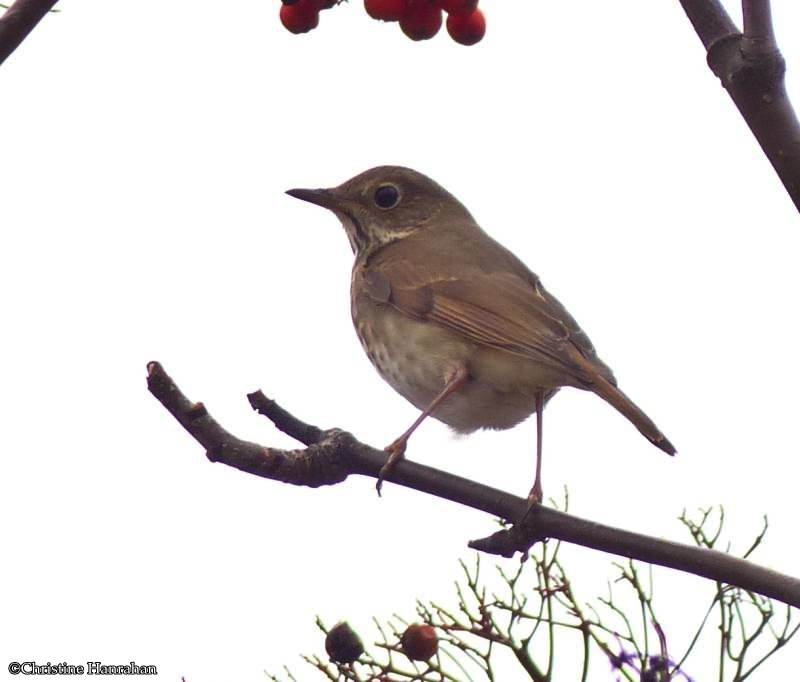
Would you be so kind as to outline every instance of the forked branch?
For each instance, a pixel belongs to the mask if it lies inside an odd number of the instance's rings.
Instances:
[[[691,573],[716,581],[733,585],[800,607],[800,580],[719,551],[695,547],[603,525],[539,505],[526,515],[526,499],[430,467],[403,460],[385,480],[480,510],[499,518],[523,522],[470,544],[475,549],[505,556],[526,552],[533,544],[545,538],[553,538],[626,557]],[[302,422],[258,391],[248,396],[251,406],[272,421],[277,428],[307,446],[296,450],[277,449],[242,440],[231,434],[212,418],[202,403],[194,403],[184,395],[158,362],[148,364],[148,389],[205,450],[209,460],[223,463],[249,473],[282,482],[313,487],[340,483],[352,474],[377,477],[387,458],[387,453],[360,442],[348,433],[338,429],[322,430]]]
[[[800,125],[785,88],[785,77],[786,66],[775,39],[771,14],[770,0],[742,0],[743,31],[739,31],[719,0],[679,0],[707,52],[707,59],[709,66],[730,96],[775,170],[796,207],[800,211]]]

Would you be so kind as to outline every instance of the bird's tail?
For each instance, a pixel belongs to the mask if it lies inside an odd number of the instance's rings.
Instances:
[[[622,414],[654,445],[670,455],[674,455],[677,451],[672,444],[647,415],[637,406],[618,388],[602,376],[596,375],[591,386],[592,390],[609,403]]]

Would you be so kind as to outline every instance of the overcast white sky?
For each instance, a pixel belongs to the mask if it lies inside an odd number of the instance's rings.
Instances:
[[[458,195],[488,231],[519,254],[581,322],[625,389],[660,425],[680,451],[672,460],[648,444],[619,414],[592,395],[565,389],[545,412],[544,492],[553,496],[569,485],[574,513],[672,539],[685,539],[676,517],[684,507],[725,504],[736,548],[746,545],[767,513],[772,526],[759,561],[796,575],[800,572],[797,544],[797,304],[800,234],[796,212],[731,102],[705,65],[703,50],[677,2],[483,2],[489,30],[482,44],[465,49],[442,35],[425,44],[411,43],[397,28],[368,20],[358,0],[323,15],[319,30],[295,38],[278,25],[278,0],[64,2],[0,69],[3,334],[3,450],[0,503],[5,554],[0,633],[4,660],[137,662],[157,665],[164,680],[251,682],[289,662],[300,679],[315,679],[296,656],[322,648],[312,620],[349,619],[369,642],[371,616],[412,615],[415,597],[447,600],[468,540],[493,530],[490,517],[387,484],[381,501],[366,478],[315,491],[273,484],[206,461],[201,450],[145,390],[145,362],[159,359],[191,398],[201,400],[235,434],[281,447],[292,443],[250,410],[243,396],[258,387],[313,424],[344,427],[374,445],[386,445],[415,418],[415,409],[383,383],[364,357],[349,320],[350,246],[333,216],[283,195],[287,187],[333,185],[375,164],[404,164],[429,174]],[[517,493],[528,492],[533,468],[534,424],[457,439],[432,420],[411,441],[408,457]],[[656,590],[668,636],[679,651],[712,593],[705,582],[658,570]],[[776,0],[774,9],[793,96],[800,106],[800,6],[790,0]],[[603,591],[612,558],[577,547],[564,554],[577,592],[587,599]],[[796,643],[754,677],[757,682],[796,675]],[[707,680],[715,655],[711,650],[688,668],[698,680]],[[573,652],[564,648],[558,680],[574,680]],[[597,658],[593,680],[610,679],[607,663]]]

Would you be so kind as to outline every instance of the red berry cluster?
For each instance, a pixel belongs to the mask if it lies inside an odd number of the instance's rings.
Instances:
[[[484,16],[478,7],[478,0],[364,0],[366,12],[374,19],[386,21],[398,21],[403,32],[413,40],[424,40],[432,38],[441,28],[443,11],[448,14],[446,25],[448,33],[456,42],[466,45],[472,45],[480,41],[485,34],[486,24]]]
[[[485,18],[478,6],[478,0],[364,0],[364,5],[367,12],[373,19],[385,21],[398,21],[404,34],[413,40],[423,40],[430,39],[438,33],[443,23],[443,12],[447,13],[446,27],[449,34],[456,42],[466,45],[473,45],[483,38],[486,28]],[[342,0],[283,0],[280,15],[283,25],[292,33],[304,33],[317,27],[321,10],[331,8]]]

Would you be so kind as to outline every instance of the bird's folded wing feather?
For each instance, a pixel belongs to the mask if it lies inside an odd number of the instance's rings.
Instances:
[[[407,261],[398,267],[374,270],[369,274],[375,286],[381,288],[383,300],[413,318],[437,323],[454,331],[477,343],[504,350],[565,370],[583,382],[591,383],[596,373],[615,384],[612,372],[598,357],[589,339],[559,301],[546,292],[534,274],[526,271],[527,278],[510,271],[486,272],[478,268],[468,270],[457,277],[424,272]]]

